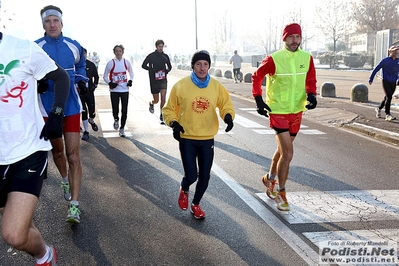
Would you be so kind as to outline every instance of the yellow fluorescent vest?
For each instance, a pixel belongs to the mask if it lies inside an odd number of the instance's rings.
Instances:
[[[306,110],[305,106],[307,101],[306,98],[306,78],[310,65],[310,54],[299,49],[295,52],[292,52],[284,48],[283,49],[272,54],[271,56],[274,62],[276,70],[273,76],[267,76],[266,93],[266,102],[271,109],[273,114],[294,114]]]

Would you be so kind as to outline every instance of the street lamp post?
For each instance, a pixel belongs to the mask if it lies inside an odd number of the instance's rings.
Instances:
[[[197,29],[197,1],[195,0],[195,32],[196,46],[196,50],[198,50],[198,44]]]

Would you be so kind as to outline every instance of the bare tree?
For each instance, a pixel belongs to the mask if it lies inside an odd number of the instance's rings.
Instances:
[[[216,54],[221,54],[221,53],[223,49],[223,41],[221,37],[220,28],[218,27],[213,27],[213,33],[212,37],[213,43],[212,47]],[[215,21],[214,25],[218,25],[218,24],[215,17]]]
[[[337,50],[337,46],[339,42],[343,42],[348,31],[351,26],[351,14],[349,6],[346,1],[339,2],[331,0],[330,1],[322,3],[316,7],[317,18],[315,22],[316,27],[320,29],[323,34],[332,41],[333,45],[333,52],[332,59],[330,62],[330,66],[332,67],[336,65],[335,56]]]
[[[303,19],[303,15],[302,8],[303,4],[300,2],[294,2],[290,8],[288,12],[278,13],[273,13],[271,8],[267,17],[270,19],[264,21],[265,28],[258,32],[258,38],[262,44],[262,46],[267,54],[271,53],[280,49],[283,45],[282,40],[282,32],[284,28],[287,24],[293,23],[297,23],[301,25],[302,31],[302,38],[301,47],[306,47],[307,42],[310,38],[307,33],[307,23]]]
[[[352,2],[351,5],[354,12],[353,18],[357,26],[356,30],[361,33],[374,32],[386,29],[395,29],[399,27],[399,11],[398,7],[399,1],[397,0],[362,0],[360,1]]]
[[[270,14],[269,20],[265,22],[264,29],[258,31],[258,38],[263,47],[266,54],[272,53],[280,49],[282,45],[282,31],[286,24],[298,21],[295,18],[284,20],[277,18],[282,15]],[[291,13],[291,16],[294,17],[296,13]]]
[[[218,54],[227,54],[230,52],[232,43],[234,40],[233,35],[233,26],[232,21],[229,15],[227,10],[225,10],[224,16],[220,17],[219,19],[215,19],[216,22],[215,25],[212,38],[213,38],[213,48],[216,52]]]
[[[307,50],[308,43],[314,36],[309,34],[307,29],[309,28],[308,25],[309,20],[303,20],[302,4],[297,4],[299,5],[295,6],[294,11],[291,11],[289,14],[289,18],[290,16],[292,22],[295,22],[301,25],[302,31],[302,35],[301,48],[305,50]]]

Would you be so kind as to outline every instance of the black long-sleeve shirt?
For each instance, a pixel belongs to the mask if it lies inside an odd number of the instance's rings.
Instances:
[[[94,63],[88,60],[86,60],[86,75],[89,79],[88,83],[89,87],[89,89],[93,89],[97,86],[99,81],[99,77],[98,73],[97,68]]]
[[[161,72],[165,72],[165,77],[160,79],[160,81],[166,79],[167,79],[166,75],[171,71],[172,67],[169,56],[163,52],[161,53],[157,51],[153,51],[155,52],[150,53],[145,59],[142,64],[142,68],[148,70],[149,72],[150,82],[152,83],[158,81],[158,77],[157,73]]]

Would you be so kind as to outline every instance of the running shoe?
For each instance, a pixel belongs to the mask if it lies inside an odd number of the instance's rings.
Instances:
[[[194,216],[194,218],[199,219],[203,219],[205,218],[205,214],[201,208],[199,204],[192,204],[191,207],[190,212],[191,210],[191,212]]]
[[[154,113],[154,103],[153,105],[150,101],[149,105],[149,109],[150,113]]]
[[[119,126],[119,122],[117,118],[116,120],[115,118],[113,126],[115,130],[118,130]]]
[[[80,139],[87,141],[89,138],[89,132],[85,131],[83,134],[82,138]]]
[[[187,210],[188,208],[188,200],[189,196],[188,192],[184,192],[180,187],[179,197],[178,200],[178,204],[181,209],[183,210]]]
[[[66,221],[70,223],[74,223],[79,224],[80,222],[80,215],[81,213],[78,206],[74,204],[70,204],[68,211],[67,219]]]
[[[63,189],[64,195],[65,200],[70,201],[71,199],[71,193],[70,186],[69,182],[65,182],[61,181],[61,188]]]
[[[123,128],[120,128],[119,133],[120,136],[122,137],[126,137],[125,133]]]
[[[290,208],[288,202],[286,198],[286,191],[279,191],[276,196],[275,199],[275,200],[277,204],[277,209],[281,211],[290,211]]]
[[[91,126],[93,131],[98,131],[98,127],[94,121],[89,119],[89,121],[87,122],[89,122]]]
[[[262,177],[262,181],[266,188],[266,195],[271,199],[275,199],[275,198],[277,195],[278,183],[274,180],[269,179],[269,175],[268,173]]]
[[[381,109],[379,109],[378,107],[375,109],[376,115],[377,118],[381,118]]]
[[[396,117],[394,117],[390,114],[387,114],[385,120],[388,121],[396,120]]]
[[[163,119],[163,115],[161,113],[160,118],[160,124],[164,125],[165,123]]]
[[[52,246],[50,246],[49,257],[45,263],[40,264],[36,263],[35,266],[56,266],[57,264],[56,265],[57,254],[55,248]]]

